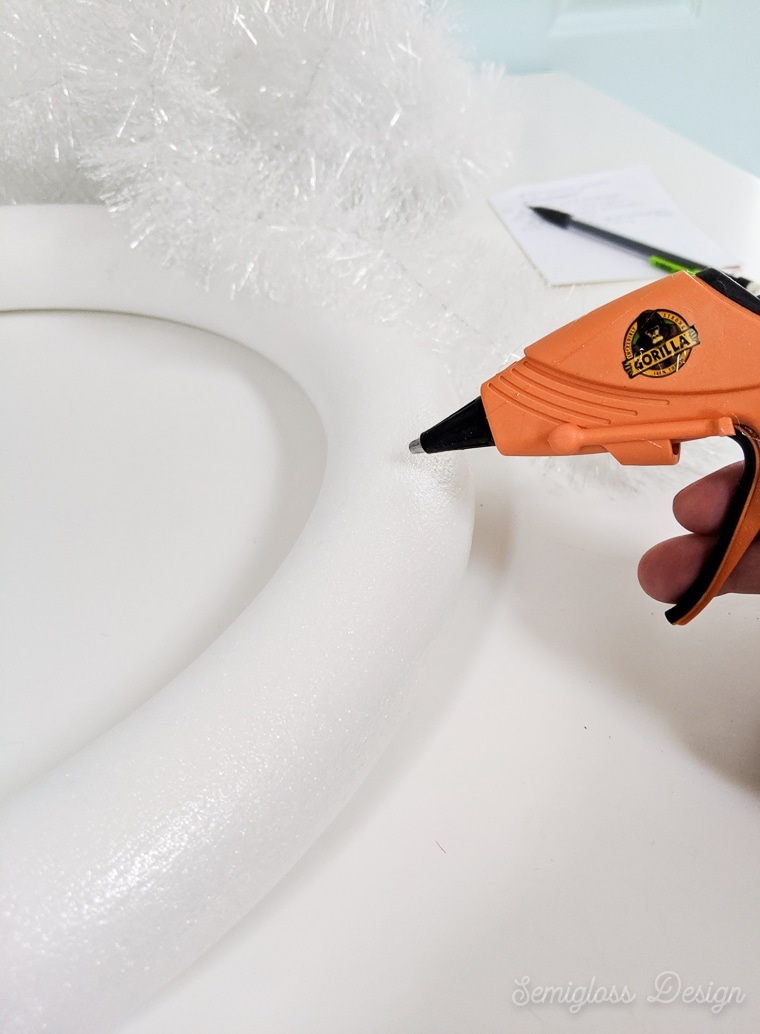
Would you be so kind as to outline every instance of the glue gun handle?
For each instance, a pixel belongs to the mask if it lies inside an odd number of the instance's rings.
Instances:
[[[736,426],[734,438],[743,450],[745,463],[743,473],[714,547],[698,577],[676,605],[665,613],[671,624],[684,625],[693,619],[717,594],[748,548],[760,531],[760,444],[757,434],[753,429]]]

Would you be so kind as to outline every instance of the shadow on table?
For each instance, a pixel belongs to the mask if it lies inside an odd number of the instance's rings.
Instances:
[[[638,543],[627,546],[625,526],[617,539],[606,534],[601,542],[589,531],[585,538],[567,529],[561,508],[542,507],[523,534],[530,557],[520,565],[511,597],[515,614],[560,660],[585,669],[611,692],[622,692],[662,716],[681,741],[700,758],[736,782],[760,793],[760,597],[728,595],[717,599],[687,627],[670,626],[663,614],[667,607],[646,597],[637,583]]]

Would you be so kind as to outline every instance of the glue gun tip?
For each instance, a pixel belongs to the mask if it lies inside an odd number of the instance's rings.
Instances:
[[[425,451],[422,447],[419,438],[409,443],[409,451],[414,454],[421,454]]]

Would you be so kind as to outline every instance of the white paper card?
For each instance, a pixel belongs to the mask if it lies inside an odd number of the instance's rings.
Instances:
[[[697,266],[735,268],[738,264],[722,247],[689,220],[676,206],[648,166],[636,166],[543,183],[517,186],[491,198],[491,204],[527,255],[552,285],[649,279],[658,275],[646,258],[574,230],[560,228],[545,221],[530,210],[531,204],[560,209],[580,220],[696,261]]]

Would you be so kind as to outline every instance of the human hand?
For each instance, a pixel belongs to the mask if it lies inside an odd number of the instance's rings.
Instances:
[[[675,537],[653,547],[642,557],[638,570],[640,584],[646,593],[661,602],[676,603],[692,584],[716,541],[717,535],[742,474],[743,464],[739,462],[715,472],[688,486],[676,495],[673,505],[673,512],[679,523],[691,534]],[[760,593],[760,541],[755,540],[719,592]]]

